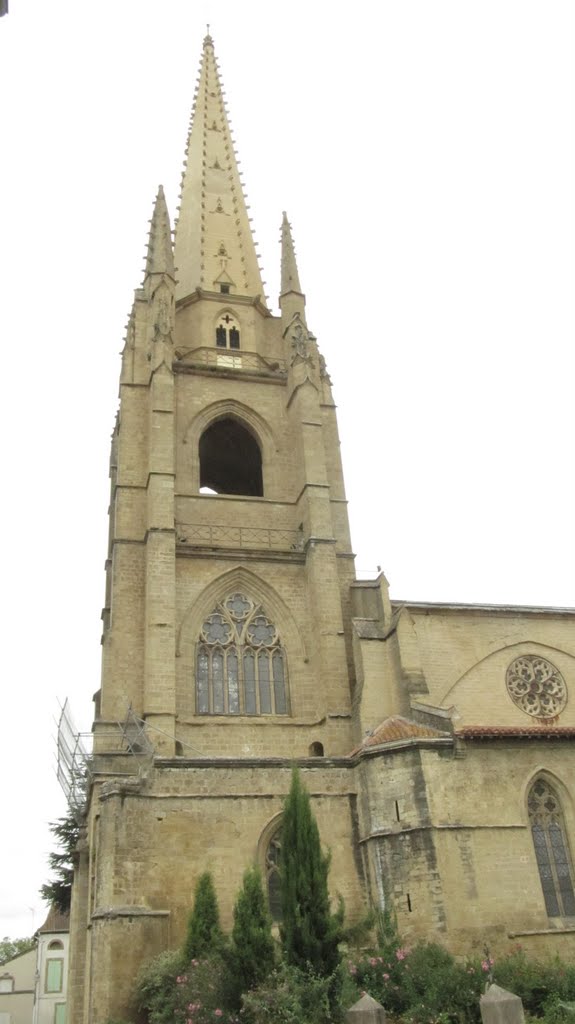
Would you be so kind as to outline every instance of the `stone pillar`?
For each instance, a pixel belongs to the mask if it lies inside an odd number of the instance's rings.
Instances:
[[[385,1011],[382,1005],[369,995],[365,994],[362,998],[351,1007],[346,1013],[346,1020],[347,1024],[386,1024],[386,1016]]]
[[[480,999],[480,1010],[483,1024],[524,1024],[524,1015],[522,1001],[519,997],[505,990],[496,984],[492,984]]]

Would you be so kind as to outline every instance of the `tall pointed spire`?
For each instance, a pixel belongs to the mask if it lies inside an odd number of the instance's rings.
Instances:
[[[146,278],[149,274],[162,273],[168,274],[174,278],[175,276],[169,215],[162,184],[158,189],[151,221],[146,259],[145,272]]]
[[[301,294],[301,290],[295,252],[291,232],[291,227],[287,218],[286,212],[284,212],[282,221],[281,250],[281,283],[280,296],[290,292],[297,292]]]
[[[182,183],[180,212],[176,226],[174,255],[178,282],[176,297],[183,298],[199,287],[208,291],[228,291],[233,294],[263,296],[263,285],[237,164],[211,36],[207,34],[204,40],[200,72],[188,140]]]

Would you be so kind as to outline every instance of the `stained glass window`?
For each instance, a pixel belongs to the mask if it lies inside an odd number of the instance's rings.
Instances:
[[[196,706],[198,714],[237,715],[288,715],[289,711],[286,658],[276,626],[266,615],[264,609],[240,593],[232,593],[221,602],[204,621],[201,629],[196,658]]]
[[[548,916],[553,917],[575,917],[575,899],[572,868],[567,837],[565,831],[563,815],[558,795],[550,784],[544,778],[538,778],[531,787],[528,799],[528,810],[536,859]]]

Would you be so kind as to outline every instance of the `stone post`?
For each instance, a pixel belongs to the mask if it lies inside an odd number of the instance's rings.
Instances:
[[[346,1012],[346,1020],[347,1024],[386,1024],[386,1016],[385,1011],[382,1005],[369,995],[366,994]]]
[[[524,1015],[522,1001],[519,997],[505,990],[496,984],[492,984],[484,995],[480,996],[480,1010],[483,1024],[524,1024]]]

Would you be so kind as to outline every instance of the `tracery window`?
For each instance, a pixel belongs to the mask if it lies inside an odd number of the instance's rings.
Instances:
[[[227,348],[240,349],[240,336],[239,325],[233,316],[228,311],[220,316],[216,326],[216,347]]]
[[[235,715],[284,715],[289,714],[286,658],[276,627],[265,614],[263,609],[241,593],[233,593],[217,606],[203,623],[197,648],[196,671],[196,706],[198,714]]]
[[[575,900],[572,868],[562,809],[558,795],[545,778],[537,778],[531,788],[528,798],[528,810],[537,863],[548,917],[568,917],[575,916]]]

